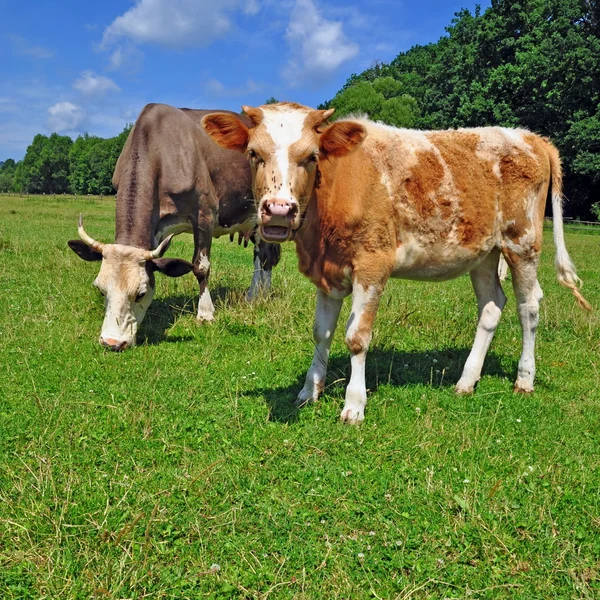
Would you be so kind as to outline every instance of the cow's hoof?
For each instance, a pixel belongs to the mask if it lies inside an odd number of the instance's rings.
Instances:
[[[360,407],[344,406],[340,415],[340,420],[347,423],[352,424],[361,424],[364,420],[364,408]]]
[[[524,380],[516,380],[514,387],[514,393],[523,393],[528,394],[533,392],[534,388],[532,383]]]
[[[463,395],[472,394],[474,391],[475,384],[461,379],[456,385],[454,390],[457,395]]]
[[[308,404],[316,402],[318,398],[318,392],[311,390],[307,390],[303,389],[298,395],[296,399],[295,404],[298,408],[300,408]]]
[[[212,322],[216,319],[215,318],[213,313],[198,313],[196,319],[199,323],[208,323]]]

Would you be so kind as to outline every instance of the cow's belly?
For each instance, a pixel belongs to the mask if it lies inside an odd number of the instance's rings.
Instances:
[[[245,234],[252,232],[256,224],[256,217],[255,213],[252,217],[241,223],[232,224],[231,226],[227,226],[215,225],[213,232],[213,237],[217,238],[226,235],[231,235],[235,234],[239,232]]]
[[[442,281],[452,279],[469,272],[493,249],[494,245],[492,240],[487,244],[475,250],[445,243],[436,243],[420,244],[415,238],[402,242],[397,248],[392,277],[397,278],[426,281]]]
[[[170,215],[160,221],[154,236],[156,245],[157,245],[169,235],[173,234],[176,235],[182,233],[192,233],[193,231],[191,223],[186,219],[179,219]]]

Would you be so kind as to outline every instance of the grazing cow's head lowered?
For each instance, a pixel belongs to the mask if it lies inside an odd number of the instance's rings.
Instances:
[[[116,244],[104,244],[93,239],[85,232],[80,215],[78,229],[81,240],[72,240],[68,242],[69,247],[81,258],[87,261],[102,261],[100,271],[94,284],[105,298],[105,315],[99,340],[102,345],[116,351],[120,351],[135,345],[137,330],[145,315],[155,293],[155,283],[154,272],[159,271],[171,277],[178,277],[193,270],[193,265],[185,260],[170,258],[161,258],[166,251],[173,236],[169,236],[154,250],[145,250],[128,245]]]
[[[367,133],[361,124],[345,120],[328,125],[324,123],[335,110],[316,110],[293,103],[280,103],[253,108],[244,105],[243,109],[254,125],[249,128],[234,115],[226,113],[212,113],[202,118],[202,125],[214,141],[224,148],[246,152],[252,166],[254,195],[258,210],[258,223],[261,237],[267,242],[281,242],[291,239],[293,232],[298,229],[317,180],[319,160],[347,155],[361,144]]]

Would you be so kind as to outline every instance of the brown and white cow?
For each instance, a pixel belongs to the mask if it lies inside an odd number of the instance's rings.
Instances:
[[[256,225],[256,214],[252,197],[250,168],[246,159],[238,153],[219,148],[212,143],[201,125],[201,118],[212,111],[182,109],[160,104],[150,104],[143,109],[130,133],[116,166],[113,181],[117,189],[115,242],[111,245],[98,242],[85,233],[80,217],[79,228],[80,240],[69,240],[69,246],[85,261],[103,261],[95,285],[105,297],[105,315],[99,343],[114,350],[121,350],[135,345],[137,330],[154,296],[156,270],[174,278],[193,271],[199,283],[200,291],[197,317],[199,321],[211,321],[214,317],[214,308],[207,285],[210,268],[210,252],[212,237],[237,233],[247,241],[253,235]],[[257,239],[254,252],[254,275],[248,295],[249,300],[270,287],[271,269],[279,261],[280,247]],[[192,263],[180,259],[162,258],[173,235],[188,231],[194,235],[194,254]]]
[[[571,289],[581,307],[591,308],[578,289],[580,282],[565,247],[562,222],[561,169],[558,152],[550,141],[525,130],[494,127],[430,132],[399,129],[362,119],[348,119],[326,124],[334,110],[314,110],[291,102],[243,109],[253,122],[250,128],[235,115],[215,113],[204,117],[202,123],[209,134],[220,146],[246,152],[251,163],[260,234],[267,241],[295,240],[300,269],[318,288],[314,336],[317,348],[297,403],[315,401],[324,386],[330,346],[344,296],[352,294],[352,310],[346,329],[346,343],[351,353],[352,371],[340,419],[354,423],[363,421],[366,402],[365,361],[377,308],[388,277],[440,282],[469,272],[478,302],[479,320],[474,343],[455,391],[470,394],[479,379],[485,357],[506,300],[498,278],[498,260],[502,253],[510,267],[523,333],[523,346],[514,390],[532,392],[535,372],[534,343],[542,291],[537,280],[546,199],[551,191],[558,281]]]

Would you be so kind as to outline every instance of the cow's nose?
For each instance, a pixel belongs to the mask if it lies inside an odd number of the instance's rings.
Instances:
[[[101,338],[100,341],[103,346],[117,352],[124,351],[127,347],[127,341],[119,341],[109,338]]]
[[[296,203],[284,200],[273,199],[273,200],[266,200],[263,206],[263,210],[266,216],[293,218],[297,212],[298,208]]]

